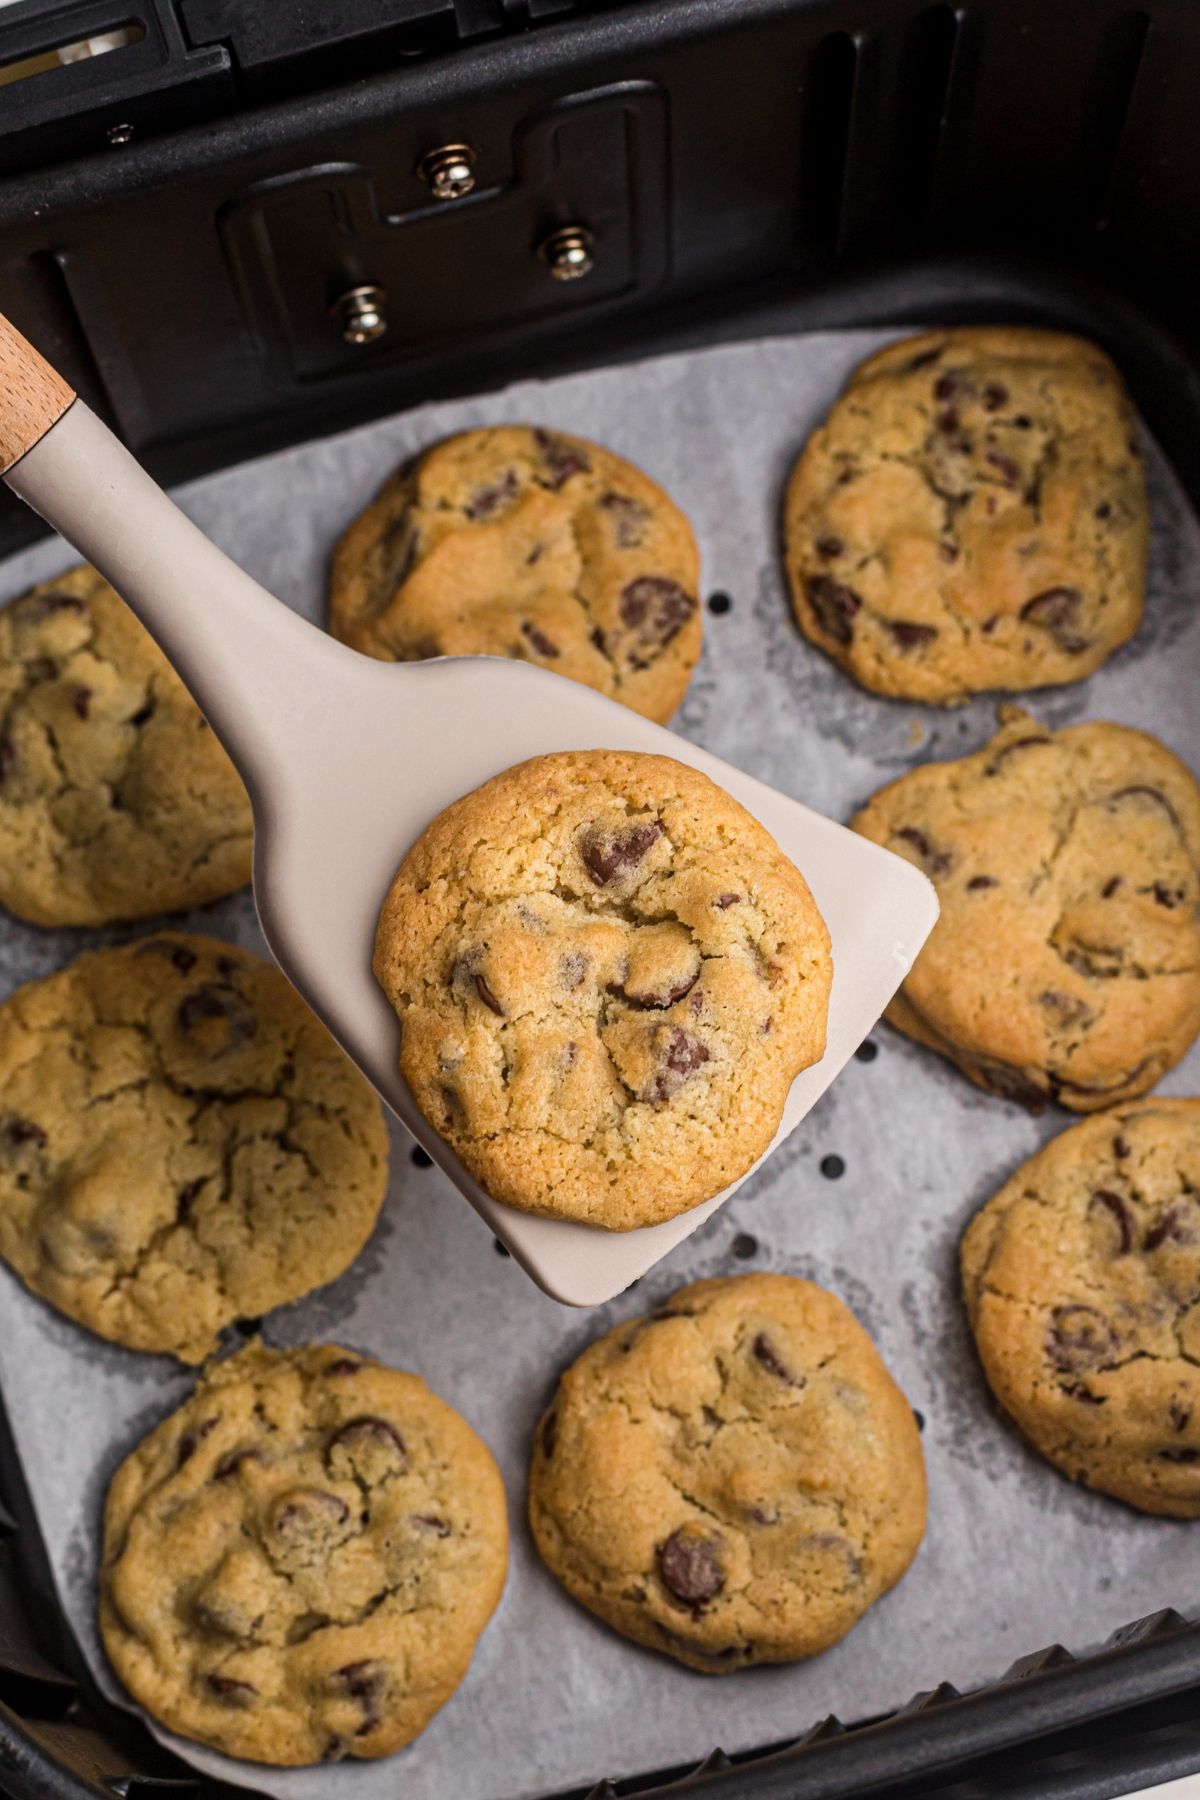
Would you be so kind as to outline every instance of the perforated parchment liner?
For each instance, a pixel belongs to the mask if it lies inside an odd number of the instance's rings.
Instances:
[[[977,1092],[947,1066],[880,1026],[874,1062],[853,1062],[797,1133],[723,1210],[622,1300],[592,1316],[564,1310],[535,1290],[436,1171],[416,1169],[398,1132],[385,1220],[354,1269],[330,1289],[266,1322],[272,1342],[332,1338],[419,1371],[472,1421],[501,1459],[515,1531],[510,1586],[462,1691],[415,1745],[390,1762],[282,1774],[183,1750],[194,1761],[279,1796],[483,1800],[541,1792],[794,1736],[831,1709],[847,1721],[893,1707],[944,1678],[964,1687],[996,1677],[1015,1656],[1055,1640],[1080,1651],[1152,1608],[1200,1604],[1199,1527],[1148,1519],[1074,1487],[1025,1449],[988,1404],[962,1320],[956,1285],[956,1244],[967,1218],[1022,1159],[1069,1120],[1058,1112],[1039,1120]],[[926,1545],[905,1581],[832,1653],[813,1664],[705,1678],[624,1642],[570,1604],[536,1560],[523,1525],[526,1442],[554,1373],[594,1335],[699,1275],[766,1267],[810,1275],[839,1292],[869,1329],[925,1423],[932,1505]],[[944,713],[862,694],[795,631],[777,554],[780,493],[791,457],[855,363],[883,337],[857,333],[774,340],[671,357],[424,410],[211,477],[182,490],[184,507],[266,586],[313,617],[322,615],[325,558],[335,534],[401,457],[453,428],[525,419],[594,436],[640,462],[680,500],[698,528],[706,591],[727,590],[733,610],[706,618],[707,645],[677,729],[819,809],[843,819],[880,783],[916,763],[973,750],[991,733],[992,701]],[[98,1651],[92,1611],[102,1492],[116,1462],[188,1389],[190,1377],[166,1361],[115,1351],[53,1315],[0,1271],[0,1381],[68,1615],[104,1687],[120,1697]],[[1051,725],[1099,716],[1148,727],[1200,769],[1200,531],[1162,457],[1148,448],[1154,529],[1148,617],[1139,637],[1090,682],[1034,698],[1033,709]],[[38,931],[0,921],[1,991],[61,965],[79,948],[133,934]],[[187,926],[253,945],[258,939],[248,894],[188,919]],[[65,566],[61,545],[42,545],[4,567],[0,598]],[[1200,1053],[1164,1081],[1164,1093],[1200,1092]],[[845,1159],[841,1179],[824,1179],[818,1165],[830,1153]]]

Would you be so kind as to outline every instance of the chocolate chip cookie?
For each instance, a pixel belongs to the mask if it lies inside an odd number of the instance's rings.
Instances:
[[[939,891],[941,918],[885,1016],[901,1030],[952,1060],[979,1086],[1039,1110],[1050,1098],[1081,1113],[1113,1105],[1148,1090],[1186,1051],[1200,1028],[1200,792],[1191,773],[1152,736],[1114,723],[1087,723],[1053,733],[1016,708],[1004,708],[1001,730],[984,750],[956,762],[924,765],[882,789],[853,821],[854,828],[924,869]]]
[[[689,523],[667,494],[645,474],[612,452],[581,439],[521,425],[464,432],[439,443],[396,472],[369,508],[349,526],[335,550],[331,571],[330,629],[341,641],[382,660],[412,660],[442,655],[485,654],[521,658],[584,683],[655,720],[665,722],[678,707],[701,652],[702,624],[697,598],[698,555]]]
[[[595,1343],[566,1371],[534,1437],[528,1513],[537,1549],[570,1595],[625,1635],[706,1674],[813,1656],[836,1643],[907,1570],[924,1534],[926,1499],[923,1459],[914,1415],[864,1332],[838,1298],[810,1283],[774,1273],[697,1282],[678,1291],[657,1311],[619,1326]]]
[[[388,1143],[379,1101],[276,968],[242,950],[201,937],[169,934],[82,956],[64,970],[19,990],[0,1007],[0,1253],[29,1289],[93,1332],[132,1349],[169,1353],[199,1363],[234,1319],[258,1316],[336,1278],[349,1266],[373,1230],[386,1186]]]
[[[1083,1122],[1059,1136],[1023,1165],[974,1219],[962,1243],[962,1274],[968,1315],[988,1381],[1001,1404],[1038,1450],[1067,1474],[1148,1512],[1184,1518],[1200,1517],[1200,1099],[1156,1100]]]
[[[42,925],[96,925],[208,904],[250,880],[252,827],[248,798],[232,765],[169,664],[114,590],[92,569],[82,565],[0,608],[0,904],[23,919]]]
[[[864,686],[881,694],[948,704],[988,689],[1021,690],[1076,681],[1092,672],[1138,629],[1143,607],[1148,526],[1145,487],[1132,409],[1116,368],[1092,343],[1058,333],[1014,327],[939,330],[892,345],[863,363],[805,448],[791,476],[785,507],[786,560],[796,616],[804,633]]]
[[[388,1755],[413,1740],[457,1689],[503,1589],[508,1555],[504,1489],[492,1456],[466,1422],[416,1378],[332,1345],[273,1351],[257,1343],[211,1369],[185,1404],[149,1434],[118,1469],[107,1499],[99,1617],[103,1641],[114,1670],[136,1700],[171,1730],[237,1757],[284,1766]]]
[[[404,859],[382,910],[376,941],[375,974],[402,1021],[400,1067],[421,1110],[492,1197],[522,1210],[623,1230],[660,1221],[700,1204],[743,1174],[771,1144],[793,1077],[823,1055],[831,966],[828,932],[803,878],[757,821],[706,777],[668,758],[593,750],[544,756],[508,770],[445,809]]]

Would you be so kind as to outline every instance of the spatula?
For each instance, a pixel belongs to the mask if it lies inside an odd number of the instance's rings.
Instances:
[[[188,521],[117,440],[19,333],[0,316],[0,473],[12,488],[95,565],[125,599],[181,674],[242,776],[252,801],[255,826],[254,893],[264,935],[281,968],[390,1106],[537,1283],[563,1303],[597,1305],[624,1289],[690,1233],[740,1185],[657,1227],[619,1233],[529,1216],[492,1201],[418,1112],[398,1069],[399,1024],[370,971],[379,907],[404,852],[442,807],[510,765],[555,750],[611,748],[671,755],[703,771],[756,815],[805,875],[831,931],[835,969],[826,1055],[793,1083],[776,1144],[802,1120],[876,1022],[934,924],[938,906],[932,885],[912,866],[585,686],[519,661],[470,656],[396,665],[375,661],[336,642],[259,587]]]

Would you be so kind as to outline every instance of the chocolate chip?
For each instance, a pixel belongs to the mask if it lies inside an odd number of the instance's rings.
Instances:
[[[914,826],[905,826],[897,829],[895,836],[912,847],[925,864],[929,873],[936,876],[947,873],[953,864],[953,857],[950,852],[936,850],[927,835],[921,829]]]
[[[254,1448],[244,1448],[228,1454],[219,1461],[213,1473],[213,1478],[219,1480],[227,1480],[239,1471],[242,1465],[248,1462],[263,1464],[266,1460],[261,1451]]]
[[[1192,1407],[1174,1398],[1170,1402],[1169,1415],[1172,1426],[1177,1432],[1185,1429],[1192,1416]]]
[[[700,971],[698,967],[693,973],[681,977],[673,984],[661,990],[646,989],[638,990],[616,984],[610,984],[607,989],[608,993],[623,1000],[627,1004],[638,1010],[660,1010],[668,1007],[691,992],[699,978]]]
[[[934,641],[939,636],[938,629],[934,626],[905,621],[890,621],[885,621],[887,630],[899,648],[905,651],[922,647]]]
[[[1009,397],[1008,390],[1000,383],[992,382],[985,385],[982,398],[985,410],[989,412],[996,412],[1007,403]]]
[[[15,1147],[31,1143],[39,1147],[44,1146],[47,1141],[46,1131],[33,1121],[22,1117],[15,1117],[9,1121],[5,1129],[5,1134],[9,1143]]]
[[[1081,1403],[1096,1406],[1105,1405],[1105,1398],[1094,1394],[1082,1383],[1059,1383],[1059,1390],[1066,1396],[1074,1399]]]
[[[1147,1233],[1144,1243],[1146,1251],[1154,1251],[1170,1240],[1189,1246],[1195,1242],[1195,1236],[1185,1223],[1185,1209],[1178,1205],[1172,1205],[1167,1207],[1160,1217]]]
[[[523,621],[520,628],[522,633],[536,652],[547,659],[557,659],[561,654],[557,645],[536,625],[529,621]]]
[[[1046,631],[1065,653],[1078,654],[1087,649],[1089,641],[1078,629],[1083,597],[1080,590],[1065,586],[1059,586],[1044,591],[1034,596],[1023,605],[1020,614],[1022,619]]]
[[[969,385],[961,374],[955,371],[945,371],[936,380],[933,387],[934,398],[943,403],[952,400],[961,393],[969,392]]]
[[[658,1550],[658,1568],[663,1584],[674,1597],[696,1612],[724,1589],[725,1577],[719,1557],[724,1541],[717,1536],[705,1536],[694,1530],[680,1529],[671,1534]]]
[[[480,999],[486,1007],[498,1016],[504,1016],[504,1009],[489,986],[483,974],[477,972],[474,976],[474,983]]]
[[[323,1370],[323,1374],[330,1377],[344,1377],[358,1372],[362,1366],[361,1362],[356,1358],[343,1356],[335,1359],[326,1365]]]
[[[650,519],[649,511],[642,503],[628,496],[610,491],[601,495],[598,504],[609,514],[618,546],[625,549],[638,548],[644,540],[645,529]]]
[[[633,634],[634,642],[624,653],[631,668],[645,669],[673,640],[698,608],[698,600],[678,583],[665,577],[643,575],[628,583],[620,594],[619,615],[624,628]]]
[[[543,1455],[548,1461],[553,1455],[557,1440],[558,1417],[556,1412],[551,1411],[546,1416],[543,1422],[541,1432],[541,1446]]]
[[[1166,1447],[1157,1452],[1158,1459],[1169,1463],[1180,1464],[1192,1464],[1200,1460],[1200,1448],[1182,1446],[1180,1447]]]
[[[177,1467],[182,1467],[191,1457],[200,1443],[208,1436],[220,1421],[220,1415],[214,1415],[180,1438],[177,1449]]]
[[[972,1067],[986,1088],[1000,1097],[1022,1105],[1035,1114],[1042,1112],[1049,1096],[1047,1088],[1042,1087],[1026,1072],[998,1062],[984,1064],[976,1061]]]
[[[351,1420],[339,1428],[329,1440],[329,1452],[342,1449],[352,1454],[357,1450],[380,1450],[386,1452],[390,1461],[404,1464],[407,1460],[406,1446],[399,1432],[388,1421],[377,1416],[365,1415]]]
[[[1046,747],[1052,745],[1052,739],[1047,735],[1030,735],[1012,741],[1001,748],[992,758],[985,771],[986,775],[993,776],[1000,770],[1001,766],[1015,754],[1036,747]]]
[[[1079,1373],[1098,1369],[1115,1356],[1118,1350],[1117,1336],[1110,1321],[1095,1307],[1084,1304],[1059,1305],[1052,1310],[1046,1344],[1047,1355],[1058,1368],[1069,1373]]]
[[[547,484],[556,490],[575,474],[589,471],[592,465],[588,457],[580,447],[540,428],[535,428],[534,435],[546,473]]]
[[[178,972],[186,974],[194,967],[197,960],[196,954],[184,945],[172,943],[168,940],[154,940],[146,940],[138,946],[136,952],[139,956],[153,954],[160,955],[167,959]]]
[[[421,1531],[444,1539],[452,1535],[450,1525],[444,1518],[430,1514],[414,1514],[409,1516],[409,1523]]]
[[[1097,520],[1102,521],[1106,520],[1112,515],[1112,508],[1109,503],[1105,502],[1097,506],[1094,511],[1094,516]]]
[[[204,1677],[207,1686],[216,1697],[230,1704],[246,1705],[258,1696],[258,1689],[251,1683],[218,1674],[209,1674]]]
[[[573,991],[579,987],[584,980],[588,964],[585,956],[578,952],[571,952],[561,957],[559,965],[559,984],[569,991]]]
[[[75,689],[72,699],[73,708],[77,716],[82,720],[86,720],[90,712],[90,707],[93,691],[84,684]]]
[[[670,1027],[659,1053],[659,1070],[651,1084],[649,1097],[656,1104],[664,1104],[674,1096],[695,1071],[710,1059],[710,1052],[705,1044],[682,1026]]]
[[[516,470],[509,468],[501,480],[491,486],[480,489],[474,493],[465,510],[469,518],[476,520],[489,517],[506,502],[515,497],[519,487]]]
[[[837,582],[828,576],[808,576],[804,585],[806,599],[818,627],[824,634],[843,646],[849,645],[853,637],[853,620],[861,608],[861,597],[847,586]]]
[[[797,1378],[780,1356],[766,1333],[760,1331],[752,1342],[752,1353],[755,1359],[774,1377],[789,1386],[800,1387],[804,1385],[803,1378]]]
[[[1130,1146],[1122,1134],[1117,1134],[1113,1140],[1113,1151],[1115,1158],[1124,1159],[1130,1155]]]
[[[1040,1005],[1057,1015],[1059,1025],[1065,1028],[1092,1020],[1095,1016],[1090,1006],[1080,998],[1055,990],[1046,990],[1038,995]]]
[[[994,449],[989,449],[985,454],[985,459],[998,473],[1006,486],[1015,487],[1020,484],[1021,476],[1020,468],[1012,458]]]
[[[1186,888],[1182,886],[1170,889],[1165,883],[1155,882],[1150,890],[1157,904],[1167,909],[1172,909],[1186,899]]]
[[[1021,414],[1014,418],[1013,423],[1016,428],[1022,430],[1027,430],[1031,428],[1032,422],[1028,415]]]
[[[1123,877],[1116,875],[1109,878],[1104,885],[1101,891],[1101,897],[1106,899],[1111,897],[1121,888]]]
[[[154,715],[156,708],[156,702],[150,698],[140,709],[131,716],[128,722],[132,727],[139,728],[144,727]]]
[[[656,819],[622,829],[614,830],[595,825],[588,829],[580,843],[580,854],[592,880],[599,887],[628,875],[635,869],[664,832],[662,821]]]
[[[968,882],[967,886],[969,890],[978,891],[995,887],[999,885],[997,879],[984,874],[973,876]]]
[[[349,1508],[340,1496],[321,1489],[297,1489],[276,1508],[272,1521],[272,1529],[285,1538],[308,1535],[312,1530],[339,1526],[349,1520]]]
[[[832,534],[828,534],[818,537],[815,541],[814,547],[818,555],[827,560],[832,560],[841,556],[844,552],[845,547],[842,539]]]
[[[938,546],[939,554],[944,562],[952,564],[959,559],[960,551],[956,545],[945,540],[940,540]]]
[[[738,893],[730,891],[719,895],[714,904],[720,910],[725,910],[741,901],[741,897]]]
[[[230,985],[205,984],[186,995],[177,1008],[176,1018],[180,1029],[190,1040],[192,1048],[209,1057],[222,1057],[252,1040],[257,1032],[257,1018],[249,1003]]]
[[[66,612],[82,615],[88,611],[85,602],[76,596],[56,591],[51,591],[38,595],[32,595],[20,601],[14,611],[23,623],[39,623],[53,616]]]
[[[1099,1208],[1109,1214],[1116,1223],[1119,1243],[1118,1254],[1126,1254],[1132,1249],[1135,1238],[1135,1221],[1128,1203],[1119,1195],[1109,1190],[1094,1191],[1089,1202],[1089,1208]]]
[[[1177,812],[1167,796],[1157,789],[1147,785],[1133,785],[1113,793],[1111,800],[1115,804],[1127,799],[1139,799],[1159,808],[1166,813],[1176,831],[1182,834],[1182,825]]]
[[[378,1702],[388,1686],[389,1672],[386,1664],[376,1660],[365,1659],[344,1666],[333,1672],[333,1682],[361,1705],[364,1716],[354,1735],[362,1737],[373,1730],[380,1722]]]

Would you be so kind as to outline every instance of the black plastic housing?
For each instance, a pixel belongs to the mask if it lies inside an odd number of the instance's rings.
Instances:
[[[750,332],[1013,317],[1085,331],[1111,350],[1195,503],[1200,501],[1200,5],[1191,0],[963,0],[593,0],[333,0],[307,7],[238,0],[24,0],[0,12],[0,69],[43,50],[132,24],[142,37],[112,54],[0,86],[0,303],[161,479],[173,480],[435,397]],[[989,1688],[962,1698],[946,1685],[887,1719],[846,1729],[829,1719],[790,1746],[598,1787],[597,1796],[671,1791],[721,1800],[827,1800],[850,1795],[1091,1800],[1200,1768],[1200,1631],[1169,1611],[1129,1628],[1100,1653],[1077,1660],[1057,1646],[1025,1659]],[[15,1800],[234,1794],[192,1774],[95,1693],[60,1617],[10,1441],[0,1433],[0,1789]],[[387,289],[388,332],[374,344],[346,344],[330,307],[365,282]],[[437,201],[417,170],[424,155],[445,143],[474,150],[476,189],[462,200]],[[592,234],[595,269],[577,283],[553,281],[539,246],[571,223]],[[0,493],[0,554],[34,536],[38,522]]]

